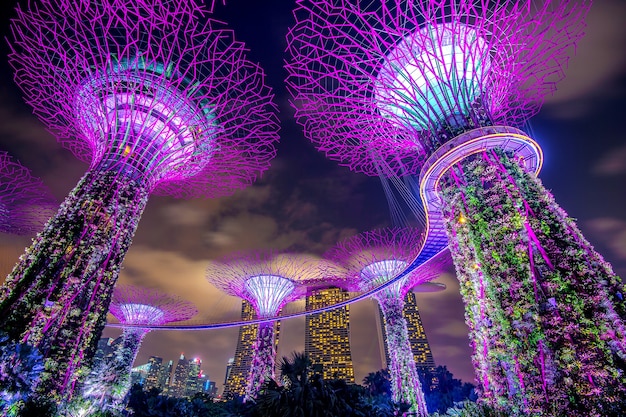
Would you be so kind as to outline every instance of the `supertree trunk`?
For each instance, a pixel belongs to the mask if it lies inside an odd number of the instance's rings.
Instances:
[[[477,155],[452,168],[444,180],[442,191],[448,234],[452,241],[451,248],[466,304],[466,315],[476,350],[488,340],[485,363],[480,369],[488,373],[488,378],[479,380],[487,394],[485,400],[514,414],[603,416],[619,410],[626,400],[626,346],[624,285],[611,268],[584,238],[573,222],[558,205],[536,177],[525,172],[505,154],[494,150]],[[484,321],[475,309],[482,309],[487,313]],[[483,287],[483,298],[474,289]],[[482,279],[478,287],[475,281],[479,274]],[[494,385],[485,387],[485,379]],[[481,355],[476,351],[475,360]]]
[[[259,393],[264,382],[274,377],[274,368],[276,352],[275,351],[275,343],[274,322],[263,322],[258,325],[257,339],[253,345],[253,356],[248,383],[244,400],[246,401],[255,398]]]
[[[388,348],[390,360],[389,369],[391,378],[392,398],[394,402],[403,402],[411,405],[410,411],[418,416],[428,416],[424,395],[416,368],[415,362],[411,348],[406,321],[403,315],[404,302],[402,296],[390,294],[383,290],[376,297],[381,307],[384,317]]]
[[[457,276],[461,282],[460,289],[465,305],[465,319],[469,329],[470,345],[473,351],[472,360],[480,394],[480,400],[490,404],[497,403],[505,404],[508,400],[508,389],[505,376],[496,375],[496,370],[491,369],[489,353],[493,345],[502,343],[501,339],[491,339],[488,330],[494,325],[490,318],[493,314],[493,305],[489,303],[487,291],[496,288],[483,273],[480,267],[475,248],[471,243],[467,228],[459,227],[467,220],[463,218],[458,228],[446,228],[450,238],[449,247],[455,261],[462,259],[464,262],[455,262]]]
[[[14,339],[38,348],[46,359],[46,368],[36,389],[37,393],[55,398],[71,397],[74,385],[81,374],[85,374],[104,326],[113,288],[117,280],[122,262],[131,242],[148,197],[147,189],[138,179],[96,167],[86,174],[62,204],[56,216],[52,218],[20,259],[2,289],[0,307],[0,326]]]
[[[123,332],[121,345],[116,353],[116,365],[121,371],[111,389],[111,396],[120,402],[125,396],[130,388],[130,379],[132,366],[136,358],[143,340],[149,330],[140,328],[125,328]]]

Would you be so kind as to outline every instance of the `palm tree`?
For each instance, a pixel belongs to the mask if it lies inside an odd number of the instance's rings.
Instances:
[[[390,396],[372,395],[362,386],[348,383],[344,380],[336,379],[325,380],[321,374],[312,370],[311,363],[307,355],[300,353],[294,353],[291,359],[283,357],[280,363],[280,373],[283,387],[273,380],[266,382],[257,400],[251,416],[276,417],[389,417],[402,414],[408,407],[404,408],[391,402]]]
[[[391,396],[391,389],[390,374],[388,369],[382,369],[376,372],[372,372],[365,376],[363,380],[363,383],[365,387],[371,395],[384,395]]]

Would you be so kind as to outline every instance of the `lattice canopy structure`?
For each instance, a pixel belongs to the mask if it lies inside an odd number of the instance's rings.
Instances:
[[[10,61],[15,69],[15,78],[36,115],[57,135],[59,142],[91,167],[11,274],[1,292],[0,323],[12,337],[37,347],[49,362],[36,392],[58,399],[70,396],[82,366],[87,367],[102,329],[121,264],[151,192],[179,197],[221,196],[250,184],[268,165],[275,153],[278,126],[270,89],[264,85],[263,70],[245,58],[246,49],[223,24],[211,19],[193,0],[137,1],[105,0],[88,2],[39,0],[17,10],[17,17],[13,19]]]
[[[287,68],[297,118],[313,142],[332,159],[338,160],[355,171],[391,177],[419,173],[419,190],[428,214],[428,234],[422,251],[410,267],[417,266],[444,246],[442,236],[447,235],[466,307],[466,314],[481,400],[509,415],[556,416],[574,414],[598,416],[619,412],[626,400],[626,308],[624,283],[597,252],[536,177],[543,163],[540,146],[519,128],[539,109],[544,96],[553,91],[583,30],[590,1],[435,0],[363,2],[332,0],[311,2],[302,0],[295,12],[296,22],[288,37],[290,58]]]
[[[473,0],[385,0],[378,2],[360,2],[345,0],[328,0],[315,2],[300,0],[295,11],[296,23],[288,33],[288,79],[298,122],[303,125],[306,135],[331,159],[339,161],[353,170],[379,176],[381,167],[398,175],[416,174],[431,153],[460,132],[487,125],[522,126],[527,119],[538,111],[545,96],[555,91],[555,84],[563,77],[570,50],[581,36],[589,1],[554,0],[543,2],[503,0],[488,2]]]
[[[239,297],[251,303],[259,318],[271,318],[276,316],[284,305],[304,297],[307,293],[307,282],[319,283],[328,272],[327,268],[329,263],[309,256],[268,252],[257,252],[249,254],[241,254],[233,255],[219,263],[211,263],[207,269],[207,278],[210,283],[230,295]],[[274,323],[269,321],[259,323],[257,339],[253,347],[254,353],[245,398],[247,400],[255,398],[265,380],[274,377],[275,347]]]
[[[45,222],[52,216],[58,207],[58,204],[48,189],[40,179],[33,177],[29,170],[13,160],[7,152],[0,152],[0,232],[12,234],[23,235],[34,233],[40,230]]]
[[[395,281],[374,294],[384,315],[387,346],[390,358],[388,366],[391,377],[393,400],[397,402],[405,402],[411,404],[411,411],[421,416],[427,416],[428,412],[411,347],[406,320],[403,315],[405,295],[415,286],[426,285],[442,273],[448,260],[447,254],[443,254],[423,265],[400,279],[396,279],[416,257],[419,245],[423,238],[423,232],[416,228],[392,228],[369,231],[349,238],[339,243],[324,255],[329,259],[346,267],[346,274],[342,285],[346,290],[355,291],[377,288],[392,281]]]

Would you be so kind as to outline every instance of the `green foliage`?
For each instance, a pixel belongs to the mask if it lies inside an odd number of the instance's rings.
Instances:
[[[468,401],[466,402],[460,403],[456,406],[448,409],[445,414],[434,413],[431,417],[442,417],[446,416],[461,417],[509,417],[510,414],[498,411],[487,405],[483,405]]]
[[[574,224],[536,177],[523,171],[517,162],[498,150],[477,154],[449,172],[442,186],[446,226],[466,308],[466,318],[474,351],[473,359],[483,401],[511,415],[560,416],[569,414],[602,417],[626,403],[626,347],[623,342],[626,331],[626,304],[623,299],[624,285],[611,268],[584,238]]]
[[[25,404],[29,404],[28,400],[32,394],[33,389],[37,383],[44,368],[42,356],[38,350],[29,345],[11,341],[7,334],[0,333],[0,411],[6,411],[9,415],[24,407]]]

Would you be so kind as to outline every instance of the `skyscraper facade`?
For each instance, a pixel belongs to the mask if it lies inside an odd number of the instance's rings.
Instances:
[[[232,396],[241,396],[245,395],[246,387],[251,367],[253,354],[253,344],[257,337],[258,325],[242,325],[239,329],[238,341],[233,362],[228,362],[227,372],[224,389],[223,397],[228,398]],[[242,299],[242,320],[248,320],[256,318],[256,313],[251,303]],[[278,344],[280,323],[275,321],[275,343]]]
[[[155,356],[151,356],[148,361],[150,365],[149,369],[144,385],[144,389],[147,391],[153,388],[163,389],[163,379],[162,377],[164,372],[163,363],[163,359]]]
[[[184,396],[188,397],[192,397],[195,393],[203,391],[202,390],[201,382],[200,378],[201,374],[201,368],[202,362],[199,358],[194,358],[188,362],[188,366],[187,379],[185,385],[185,391]]]
[[[175,397],[183,397],[186,392],[186,386],[189,372],[190,362],[185,357],[182,353],[175,368],[169,388],[169,395]]]
[[[307,315],[305,327],[305,351],[312,363],[314,370],[321,372],[324,378],[336,378],[345,380],[353,383],[355,380],[349,340],[349,305],[341,308],[325,312]],[[343,301],[348,298],[348,293],[344,290],[337,288],[327,288],[315,292],[306,298],[306,309],[311,310]]]
[[[431,349],[423,326],[416,301],[416,297],[414,293],[410,291],[405,297],[403,315],[406,321],[409,339],[416,366],[419,371],[434,370],[435,364]],[[386,333],[384,327],[384,319],[382,311],[378,306],[379,318],[379,336],[382,343],[381,353],[384,353],[383,362],[383,367],[387,367],[390,360],[389,353],[386,341]]]

